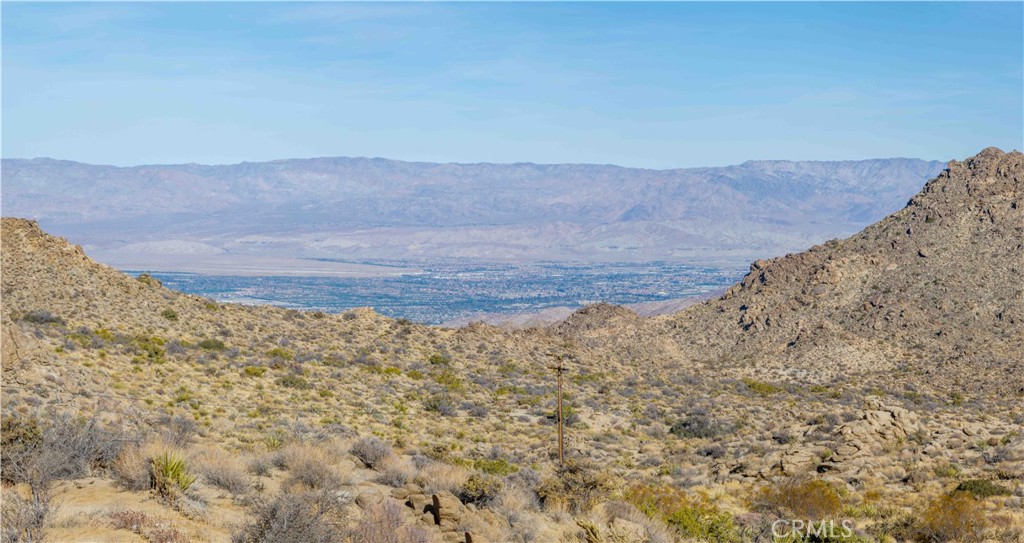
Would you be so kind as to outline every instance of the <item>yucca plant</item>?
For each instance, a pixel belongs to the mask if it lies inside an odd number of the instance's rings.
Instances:
[[[187,491],[195,481],[197,477],[189,473],[185,459],[170,452],[166,452],[154,458],[151,464],[151,473],[152,487],[162,495],[169,495],[174,487],[183,492]]]

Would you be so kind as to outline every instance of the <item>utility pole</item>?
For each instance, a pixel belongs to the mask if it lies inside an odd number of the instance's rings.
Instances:
[[[554,358],[558,364],[549,368],[556,371],[557,379],[557,409],[556,414],[558,433],[558,459],[559,465],[564,465],[563,409],[562,405],[563,374],[566,370],[563,363],[565,356],[551,353],[547,353],[547,356]]]

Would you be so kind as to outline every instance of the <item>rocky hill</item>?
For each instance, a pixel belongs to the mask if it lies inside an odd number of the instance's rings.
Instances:
[[[170,291],[148,276],[130,277],[92,261],[81,248],[45,233],[32,220],[2,219],[3,492],[5,539],[39,533],[61,541],[463,541],[766,541],[776,519],[846,519],[855,530],[848,541],[1024,541],[1024,420],[1022,300],[1024,155],[989,149],[947,168],[900,211],[848,239],[825,243],[806,252],[754,263],[745,279],[722,296],[673,315],[644,318],[622,307],[587,306],[551,328],[514,330],[476,324],[457,329],[434,328],[386,318],[364,308],[337,315],[225,304]],[[566,465],[557,465],[555,357],[565,359]]]
[[[944,383],[952,389],[984,387],[999,393],[1024,393],[1024,183],[1024,155],[991,148],[962,162],[952,162],[901,210],[850,238],[828,242],[802,253],[752,263],[750,274],[720,298],[668,319],[669,332],[691,355],[711,361],[751,360],[780,379],[825,379],[865,371],[916,373],[927,381]]]
[[[671,316],[636,321],[635,332],[645,339],[634,342],[647,358],[666,358],[721,371],[755,372],[766,379],[823,382],[864,374],[916,374],[928,382],[954,390],[985,388],[1002,393],[1020,393],[1024,382],[1024,280],[1024,195],[1021,154],[992,148],[962,162],[952,162],[901,210],[847,239],[833,240],[800,253],[754,262],[749,273],[722,296]],[[566,321],[560,328],[562,334],[605,349],[623,345],[623,323],[609,315],[600,315],[590,327],[573,324],[590,313],[589,309]],[[667,338],[674,338],[672,347],[653,349]]]

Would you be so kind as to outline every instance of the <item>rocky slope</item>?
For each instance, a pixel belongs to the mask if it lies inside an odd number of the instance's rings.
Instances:
[[[1024,393],[1024,189],[1024,155],[991,148],[962,162],[953,161],[901,210],[850,238],[832,241],[804,252],[753,264],[748,275],[722,297],[667,320],[668,331],[692,356],[712,360],[748,359],[771,368],[778,378],[800,378],[809,373],[819,379],[863,371],[910,372],[951,387],[984,388],[997,393]]]

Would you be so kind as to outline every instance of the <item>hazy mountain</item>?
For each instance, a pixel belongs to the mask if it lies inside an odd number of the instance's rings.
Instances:
[[[87,246],[99,259],[113,263],[154,260],[168,262],[208,258],[215,255],[342,258],[346,259],[443,257],[615,260],[692,258],[736,261],[783,253],[837,236],[849,234],[901,207],[923,182],[943,169],[941,162],[902,158],[835,162],[753,161],[730,167],[663,170],[633,169],[607,165],[565,164],[436,164],[360,158],[322,158],[215,166],[190,164],[128,167],[101,166],[47,159],[4,159],[2,165],[3,214],[35,218],[50,231]]]

